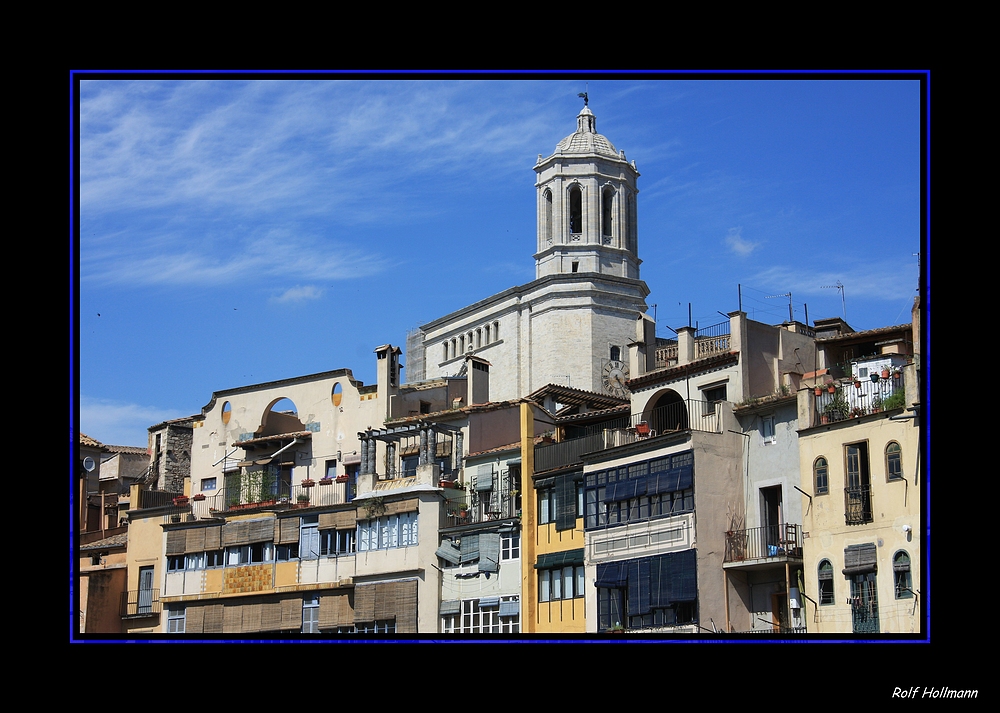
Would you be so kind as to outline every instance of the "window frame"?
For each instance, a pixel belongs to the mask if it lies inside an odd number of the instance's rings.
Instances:
[[[902,449],[897,441],[890,441],[886,446],[884,453],[885,457],[886,477],[887,482],[896,482],[904,480],[902,472],[902,466],[901,457]],[[894,445],[895,449],[890,452]]]
[[[185,633],[186,625],[186,606],[167,605],[167,614],[166,633]]]
[[[820,455],[813,461],[813,473],[814,495],[829,495],[829,460],[824,456]],[[822,460],[822,465],[819,464]]]
[[[824,557],[820,562],[817,567],[818,588],[817,592],[818,596],[817,600],[820,606],[830,606],[836,604],[832,561]]]
[[[546,569],[536,570],[538,581],[538,602],[543,603],[584,598],[586,594],[585,565],[567,565]]]
[[[912,560],[909,554],[906,550],[900,549],[894,553],[892,561],[893,567],[894,597],[896,600],[907,599],[912,599],[914,595],[912,588]],[[900,561],[905,557],[905,562]]]

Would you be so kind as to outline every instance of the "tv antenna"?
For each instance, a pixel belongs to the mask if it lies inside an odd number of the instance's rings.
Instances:
[[[766,296],[765,299],[780,298],[787,297],[789,301],[789,322],[794,321],[793,315],[792,298],[792,293],[791,292],[772,296]]]
[[[827,289],[837,289],[840,291],[842,298],[842,303],[844,316],[844,320],[846,323],[846,308],[845,291],[844,286],[839,279],[838,279],[835,285],[829,286],[823,286],[820,288]]]

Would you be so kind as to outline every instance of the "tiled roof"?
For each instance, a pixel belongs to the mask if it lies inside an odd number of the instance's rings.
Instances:
[[[115,548],[116,547],[123,547],[127,546],[128,532],[111,536],[107,538],[85,545],[80,546],[80,551],[84,551]]]
[[[90,437],[85,434],[81,433],[79,435],[79,441],[80,445],[88,447],[97,448],[104,448],[105,446],[97,440]]]
[[[738,351],[715,355],[682,365],[676,365],[655,370],[629,380],[625,383],[629,389],[634,391],[638,387],[645,387],[660,382],[673,380],[686,374],[693,373],[734,363],[738,360]]]
[[[550,397],[558,403],[566,405],[585,405],[593,407],[611,408],[630,401],[629,400],[578,388],[552,384],[548,384],[529,394],[526,398],[536,403],[542,403],[546,397]]]
[[[148,455],[148,451],[147,447],[127,446],[107,445],[106,448],[110,453],[116,453],[138,455]]]
[[[851,341],[856,339],[872,337],[895,332],[912,331],[912,324],[907,323],[899,325],[884,327],[860,331],[856,331],[829,337],[817,338],[816,343],[827,343],[839,341]]]
[[[623,414],[630,414],[631,408],[630,403],[624,403],[614,407],[576,414],[558,415],[555,418],[556,423],[562,424],[582,420],[588,420],[599,417]]]

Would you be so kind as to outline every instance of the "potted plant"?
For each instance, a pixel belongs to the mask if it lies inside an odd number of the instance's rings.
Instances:
[[[320,486],[330,485],[334,482],[334,478],[330,477],[323,477],[325,478],[321,478],[318,482]]]
[[[308,493],[299,493],[297,497],[297,507],[307,507],[310,502],[310,497]]]
[[[182,507],[188,505],[189,499],[187,496],[177,496],[173,498],[173,505],[175,506]]]
[[[827,416],[829,421],[841,420],[846,417],[848,409],[848,405],[843,395],[842,391],[836,391],[833,398],[824,406],[823,414]]]
[[[882,368],[881,373],[881,377],[882,379],[886,379],[890,378],[890,367],[891,366],[887,365]]]
[[[833,381],[826,382],[826,386],[828,393],[833,394],[836,392],[836,383]]]
[[[880,394],[875,394],[872,400],[872,412],[875,413],[881,412],[882,408],[882,398]]]
[[[895,381],[896,380],[900,379],[902,374],[901,369],[898,367],[894,367],[892,371],[892,377]]]
[[[338,475],[336,478],[336,482],[339,483],[347,483],[349,480],[349,475],[345,473],[345,474]]]
[[[300,485],[305,488],[309,488],[313,487],[317,483],[311,479],[307,478],[307,479],[301,481]]]
[[[855,377],[854,380],[854,384],[857,390],[860,390],[862,387],[862,383],[859,378]]]
[[[206,496],[202,493],[199,493],[194,495],[192,499],[199,502],[205,500]]]
[[[823,389],[824,388],[817,384],[814,388],[814,395],[817,397],[821,396]]]
[[[870,379],[873,384],[877,384],[879,380],[879,375],[877,372],[873,371],[869,374],[870,378]],[[887,373],[884,370],[883,373]]]

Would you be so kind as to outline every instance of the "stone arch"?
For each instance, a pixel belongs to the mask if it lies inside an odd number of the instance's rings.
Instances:
[[[673,389],[667,388],[659,391],[650,398],[642,412],[643,418],[657,434],[670,431],[685,430],[689,428],[687,404],[681,395]]]
[[[255,433],[256,437],[298,432],[306,430],[304,424],[299,420],[297,408],[292,400],[286,397],[279,397],[272,400],[263,412],[260,425]]]

